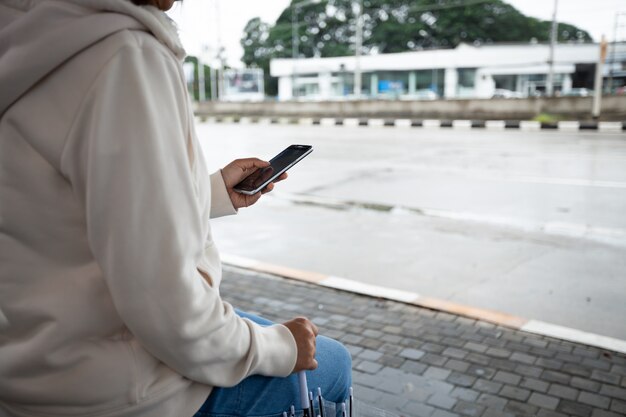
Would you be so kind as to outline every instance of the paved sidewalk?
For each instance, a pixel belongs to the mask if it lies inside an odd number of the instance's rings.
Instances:
[[[319,326],[321,334],[341,340],[353,354],[354,385],[357,398],[405,417],[502,416],[528,416],[551,417],[576,416],[609,417],[626,416],[626,356],[589,347],[495,326],[491,324],[449,314],[264,275],[226,266],[221,291],[225,299],[239,308],[281,322],[300,314],[309,317]]]

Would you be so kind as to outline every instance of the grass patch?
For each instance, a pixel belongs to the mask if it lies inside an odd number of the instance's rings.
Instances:
[[[545,113],[540,113],[540,114],[536,116],[531,120],[536,121],[542,123],[554,123],[559,121],[563,119],[562,118],[556,115]]]

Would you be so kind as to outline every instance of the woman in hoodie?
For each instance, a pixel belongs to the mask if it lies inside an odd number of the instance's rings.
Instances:
[[[181,63],[184,53],[175,30],[163,11],[172,6],[172,0],[144,1],[141,7],[128,0],[0,0],[0,416],[182,417],[195,415],[258,416],[277,415],[293,403],[298,407],[295,371],[318,369],[309,373],[310,385],[322,387],[328,400],[343,401],[350,383],[350,358],[343,346],[319,335],[313,323],[301,317],[279,325],[236,311],[218,295],[222,274],[219,255],[212,238],[208,219],[236,213],[237,209],[254,204],[260,196],[245,197],[232,191],[233,184],[267,163],[254,158],[235,161],[209,176],[195,131]]]

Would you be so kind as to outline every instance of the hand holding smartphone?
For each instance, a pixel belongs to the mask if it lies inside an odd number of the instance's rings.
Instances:
[[[255,171],[234,187],[233,190],[240,193],[248,195],[254,195],[260,191],[301,160],[312,152],[313,148],[309,145],[291,145],[270,160],[270,166]]]

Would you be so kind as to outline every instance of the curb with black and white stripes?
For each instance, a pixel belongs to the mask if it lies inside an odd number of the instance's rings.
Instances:
[[[202,121],[213,123],[266,124],[305,125],[334,126],[343,126],[354,127],[358,126],[381,127],[414,128],[437,128],[501,130],[518,129],[524,131],[555,130],[562,131],[586,131],[615,132],[619,133],[626,132],[626,122],[592,121],[567,121],[549,122],[527,121],[493,120],[457,120],[435,119],[404,119],[400,118],[394,119],[372,118],[303,118],[281,117],[258,117],[206,116],[198,115],[197,117]]]

